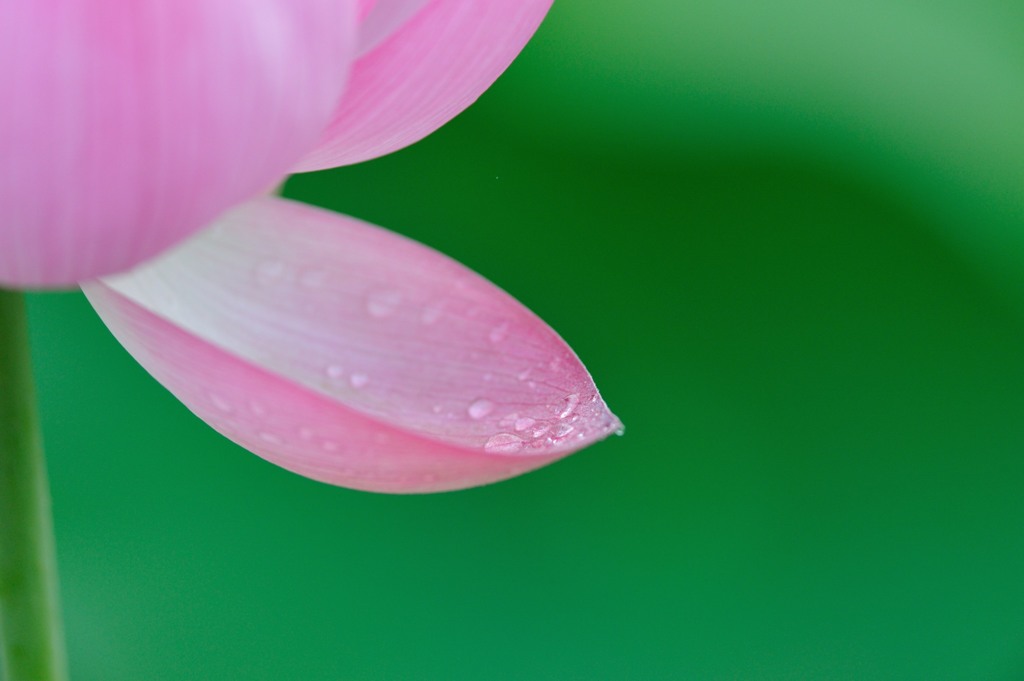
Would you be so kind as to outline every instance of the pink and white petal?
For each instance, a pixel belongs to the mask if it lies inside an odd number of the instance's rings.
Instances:
[[[0,3],[0,187],[0,285],[32,287],[62,286],[125,269],[154,255],[208,223],[228,207],[272,187],[314,143],[333,113],[343,90],[356,45],[356,0],[181,0],[155,3],[132,0],[96,0],[89,2],[36,1]]]
[[[367,12],[364,19],[359,26],[359,46],[357,52],[360,57],[375,48],[404,24],[426,5],[429,0],[375,0],[371,12]]]
[[[511,63],[535,31],[551,5],[551,0],[429,0],[424,7],[372,51],[356,61],[350,85],[333,119],[316,148],[303,159],[296,170],[309,171],[355,163],[387,154],[424,138],[473,103]]]
[[[357,18],[361,25],[365,21],[366,17],[370,14],[377,2],[377,0],[358,0],[357,13]]]
[[[87,295],[115,335],[138,360],[194,412],[237,443],[286,468],[318,480],[361,489],[392,492],[440,491],[489,483],[547,464],[609,435],[622,427],[605,405],[585,368],[559,335],[510,296],[456,262],[414,241],[353,219],[284,200],[265,198],[242,205],[224,216],[215,226],[160,258],[133,271],[84,286]]]

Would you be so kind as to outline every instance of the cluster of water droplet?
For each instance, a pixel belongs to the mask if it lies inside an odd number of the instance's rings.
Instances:
[[[573,440],[582,440],[593,434],[594,413],[599,412],[597,430],[602,434],[619,427],[617,421],[606,412],[596,396],[592,396],[587,405],[582,405],[578,394],[572,393],[548,409],[550,415],[541,416],[512,413],[499,420],[498,424],[503,430],[491,436],[484,445],[484,450],[490,453],[503,454],[517,453],[525,449],[534,450],[556,448]],[[482,400],[478,400],[470,406],[477,406]]]
[[[328,366],[325,370],[326,375],[334,384],[346,381],[346,370],[340,365],[333,364]],[[353,389],[360,389],[366,386],[370,380],[367,374],[360,372],[352,372],[347,374],[347,382]]]
[[[518,381],[540,400],[541,404],[504,414],[494,400],[482,396],[462,406],[435,404],[431,410],[434,416],[449,419],[466,418],[480,423],[473,432],[486,434],[483,448],[487,453],[504,454],[559,448],[572,442],[603,435],[620,427],[618,421],[609,414],[596,395],[590,396],[581,404],[580,394],[572,391],[548,406],[543,405],[544,395],[551,395],[551,385],[543,379],[562,372],[566,358],[556,357],[546,364],[542,362],[514,373],[485,373],[481,375],[482,382],[498,391],[491,395],[502,395],[502,381]],[[362,299],[363,313],[377,322],[399,320],[412,310],[419,325],[429,327],[445,323],[448,314],[463,319],[477,317],[480,324],[485,318],[480,308],[468,307],[459,297],[439,299],[427,305],[414,305],[407,295],[390,287],[367,291]],[[257,269],[257,276],[263,284],[298,283],[309,288],[319,288],[325,285],[327,277],[322,270],[296,274],[278,262],[266,262]],[[329,364],[323,368],[325,382],[322,386],[332,393],[339,386],[354,390],[373,387],[370,373],[349,369],[347,365]],[[495,346],[505,343],[515,331],[510,320],[497,320],[479,327],[483,339]],[[478,349],[468,357],[478,360],[482,351]],[[492,428],[490,436],[486,436],[488,426]]]

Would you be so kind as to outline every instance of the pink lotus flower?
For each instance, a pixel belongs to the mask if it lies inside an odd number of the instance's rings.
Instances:
[[[420,140],[466,107],[495,80],[533,34],[551,0],[217,0],[37,2],[0,4],[0,90],[7,104],[0,112],[0,285],[51,287],[80,283],[98,312],[124,346],[187,407],[229,438],[278,465],[319,480],[361,489],[398,492],[438,491],[493,482],[556,460],[619,429],[578,358],[549,327],[505,293],[457,263],[417,243],[356,220],[281,199],[259,196],[291,170],[312,170],[368,160]]]

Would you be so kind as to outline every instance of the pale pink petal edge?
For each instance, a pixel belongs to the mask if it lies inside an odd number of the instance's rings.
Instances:
[[[551,6],[551,0],[432,0],[390,37],[356,62],[349,86],[332,121],[317,145],[295,168],[298,173],[356,163],[388,154],[426,137],[468,107],[501,75],[530,39]]]

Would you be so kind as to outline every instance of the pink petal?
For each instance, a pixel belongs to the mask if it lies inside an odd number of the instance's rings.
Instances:
[[[425,6],[429,0],[374,0],[373,11],[367,13],[359,27],[359,46],[357,51],[360,56],[369,52],[374,49]]]
[[[556,333],[506,293],[454,261],[418,243],[359,221],[296,203],[270,198],[250,202],[228,213],[218,224],[157,260],[128,273],[85,286],[86,293],[109,327],[140,363],[200,417],[234,441],[285,468],[322,481],[373,491],[420,492],[454,489],[492,482],[544,465],[607,436],[621,426],[602,401],[586,369]]]
[[[551,5],[551,0],[432,0],[379,46],[356,63],[348,90],[317,148],[299,163],[298,170],[307,171],[354,163],[384,155],[422,139],[469,106],[499,77],[533,34]]]
[[[357,17],[360,22],[363,22],[370,13],[378,0],[358,0],[357,13]]]
[[[356,0],[175,0],[169,3],[132,0],[0,2],[0,234],[0,285],[58,286],[125,269],[189,235],[230,206],[270,187],[313,145],[337,105],[355,46]]]

